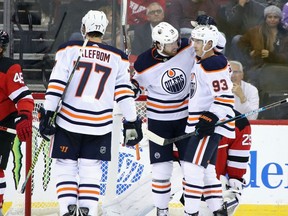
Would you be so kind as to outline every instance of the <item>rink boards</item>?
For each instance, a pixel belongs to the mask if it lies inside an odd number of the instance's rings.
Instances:
[[[235,215],[240,216],[270,215],[277,216],[288,215],[288,150],[287,146],[288,134],[288,125],[282,122],[272,121],[265,121],[266,125],[257,124],[261,121],[257,121],[256,124],[252,123],[252,142],[249,166],[245,178],[248,185],[243,192],[242,204],[238,209]],[[117,194],[124,193],[131,185],[150,173],[147,139],[141,143],[141,160],[136,162],[134,149],[120,146],[120,151],[117,186]],[[35,169],[33,202],[55,202],[56,198],[53,174],[53,169],[52,167],[51,180],[45,193],[41,185],[43,160],[41,158]],[[9,164],[6,174],[7,178],[7,189],[5,197],[6,204],[6,208],[15,198],[20,196],[15,189],[12,177],[10,171],[13,164]],[[182,173],[174,173],[172,183],[175,181],[175,185],[179,185],[174,190],[180,189],[179,182],[179,176]],[[101,189],[104,194],[107,181],[107,179],[103,178]],[[171,203],[172,208],[181,208],[181,205],[177,203]],[[104,171],[107,172],[106,167]]]

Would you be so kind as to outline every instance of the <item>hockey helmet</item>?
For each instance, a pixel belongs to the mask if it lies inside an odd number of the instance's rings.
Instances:
[[[173,26],[166,22],[161,22],[152,29],[152,39],[154,43],[159,42],[163,47],[165,44],[169,44],[174,42],[178,40],[179,36],[179,34],[178,32]]]
[[[104,35],[109,22],[104,12],[101,11],[91,10],[82,18],[81,32],[83,36],[90,32],[94,32],[94,31],[102,33]]]
[[[219,32],[216,26],[212,25],[199,25],[192,30],[191,34],[191,38],[194,39],[202,40],[204,46],[210,41],[212,41],[212,48],[216,47],[218,42],[219,36]]]
[[[6,48],[9,42],[9,37],[8,33],[2,30],[0,30],[0,45],[2,48]]]

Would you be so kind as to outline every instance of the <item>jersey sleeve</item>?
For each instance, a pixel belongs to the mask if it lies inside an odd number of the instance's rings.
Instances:
[[[117,103],[118,103],[123,114],[123,115],[127,121],[135,121],[136,119],[136,107],[134,97],[134,93],[131,86],[130,79],[129,67],[129,63],[128,59],[122,57],[119,61],[119,69],[116,80],[115,93],[115,99]]]
[[[30,91],[24,82],[21,66],[18,64],[13,64],[9,69],[7,73],[6,83],[7,95],[9,95],[9,97],[15,104],[18,111],[19,112],[24,110],[29,112],[32,113],[34,106],[34,101]]]
[[[55,111],[58,103],[66,87],[67,81],[69,77],[69,71],[71,71],[70,64],[66,53],[67,49],[64,48],[57,51],[55,58],[55,64],[52,70],[52,72],[50,76],[48,87],[45,95],[45,99],[44,108],[47,110]]]

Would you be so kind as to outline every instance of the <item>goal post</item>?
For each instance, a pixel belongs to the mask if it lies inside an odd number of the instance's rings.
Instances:
[[[15,180],[11,170],[13,170],[14,164],[11,159],[5,172],[7,179],[7,187],[5,195],[5,200],[3,209],[5,214],[9,216],[16,216],[58,215],[59,209],[57,199],[53,166],[53,161],[49,156],[49,144],[41,152],[33,173],[31,176],[31,187],[27,187],[24,195],[18,192],[13,184]],[[112,146],[114,149],[112,155],[113,162],[102,162],[101,168],[103,173],[100,186],[101,195],[100,200],[100,204],[113,199],[118,196],[123,195],[126,191],[143,178],[149,175],[150,171],[148,148],[148,141],[144,138],[140,145],[141,159],[136,161],[136,156],[135,147],[127,147],[122,145],[123,141],[122,126],[122,114],[115,108],[113,118],[113,141]],[[17,162],[22,164],[21,177],[19,184],[20,188],[25,178],[25,166],[28,171],[31,165],[31,161],[42,139],[38,131],[39,122],[38,115],[38,110],[43,105],[45,93],[32,93],[35,100],[35,107],[33,113],[33,130],[31,146],[29,144],[21,146],[21,151],[23,155],[27,155],[22,160]],[[146,97],[141,95],[140,99],[136,101],[137,113],[141,118],[145,127],[146,121]]]

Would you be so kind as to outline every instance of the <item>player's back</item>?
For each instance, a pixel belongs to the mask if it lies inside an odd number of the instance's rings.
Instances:
[[[130,87],[129,80],[130,77],[128,71],[129,63],[126,55],[121,51],[110,46],[99,43],[89,42],[83,51],[78,65],[68,87],[62,106],[61,110],[56,121],[59,125],[67,128],[71,131],[76,132],[83,131],[88,134],[95,134],[95,127],[102,127],[96,134],[104,134],[111,130],[112,114],[114,103],[114,99],[118,101],[134,95]],[[60,47],[56,55],[56,63],[51,75],[48,88],[46,95],[46,99],[53,100],[53,95],[61,94],[69,77],[79,55],[79,51],[83,42],[79,41],[72,41],[64,44]]]

